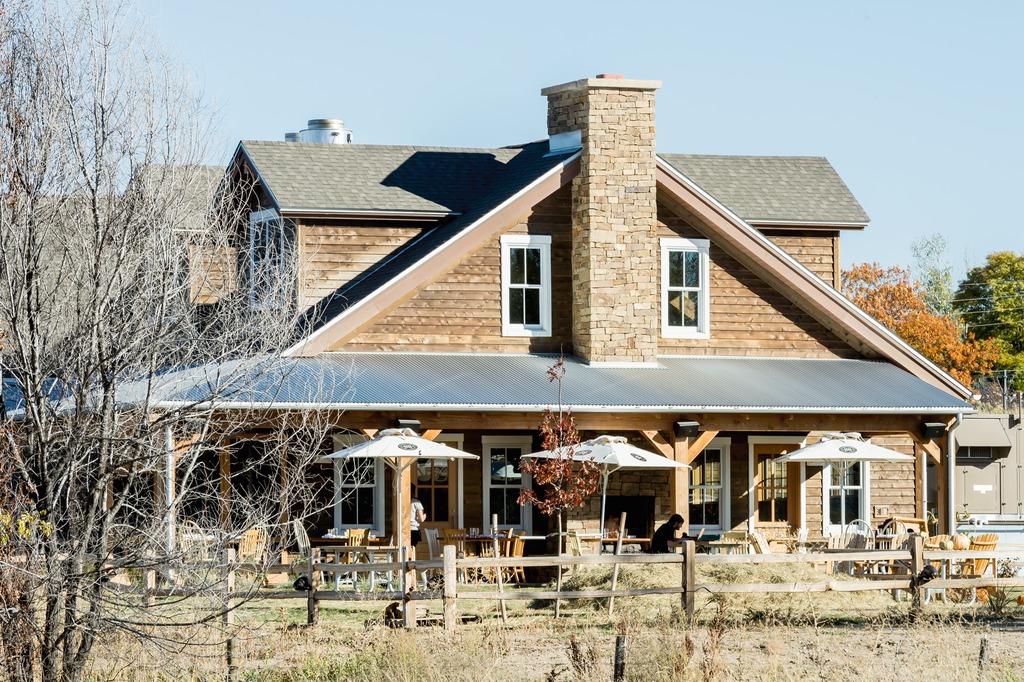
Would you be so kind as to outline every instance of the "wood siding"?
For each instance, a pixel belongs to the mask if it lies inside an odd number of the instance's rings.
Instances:
[[[710,339],[660,339],[658,348],[661,354],[693,355],[852,358],[861,357],[855,350],[712,243],[710,253]],[[679,237],[702,238],[701,232],[662,206],[659,211],[659,237]],[[804,249],[806,257],[810,250],[809,246]]]
[[[301,223],[298,228],[298,238],[301,246],[300,257],[300,306],[305,309],[331,294],[358,275],[380,262],[423,230],[423,225],[383,226],[379,224],[355,225],[340,223],[335,224],[323,223],[313,224]]]
[[[835,283],[839,281],[839,265],[836,255],[838,251],[838,234],[804,233],[792,231],[769,232],[768,230],[761,230],[770,240],[785,251],[831,286],[835,287]]]
[[[500,242],[498,236],[486,246],[463,258],[456,266],[352,340],[332,350],[358,351],[471,352],[571,352],[571,345],[570,192],[568,186],[536,206],[533,211],[508,229],[507,234],[551,235],[552,308],[553,334],[549,337],[502,337],[501,330]]]

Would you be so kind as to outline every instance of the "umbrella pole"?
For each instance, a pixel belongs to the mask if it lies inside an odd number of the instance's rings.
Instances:
[[[607,467],[602,467],[602,489],[600,525],[600,530],[598,546],[599,548],[598,554],[601,554],[600,550],[604,536],[605,510],[608,475]]]

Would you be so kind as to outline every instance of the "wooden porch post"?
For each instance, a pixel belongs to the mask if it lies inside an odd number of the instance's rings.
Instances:
[[[926,499],[927,481],[926,473],[927,469],[927,453],[923,447],[915,440],[914,444],[915,466],[915,514],[916,518],[927,519]]]
[[[219,470],[220,476],[219,481],[220,499],[221,521],[222,527],[226,529],[230,527],[230,499],[231,495],[230,484],[231,467],[230,462],[230,447],[226,445],[220,448],[219,457]]]
[[[680,467],[670,470],[670,500],[672,513],[681,515],[684,519],[683,532],[688,534],[690,521],[688,510],[689,493],[688,488],[688,469]],[[671,441],[673,451],[672,458],[678,462],[688,462],[689,438],[678,438],[672,432]]]

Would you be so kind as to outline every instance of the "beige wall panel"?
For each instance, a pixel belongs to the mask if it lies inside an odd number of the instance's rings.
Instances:
[[[660,339],[659,344],[660,354],[701,355],[817,357],[826,358],[849,358],[860,357],[856,351],[713,244],[710,255],[710,317],[711,331],[709,339]],[[700,232],[664,207],[659,208],[659,237],[701,237]],[[824,260],[826,247],[831,258],[831,241],[821,240],[821,244],[807,243],[804,248]]]
[[[300,276],[302,283],[301,299],[305,307],[312,305],[335,291],[372,266],[378,263],[421,232],[422,227],[396,227],[308,224],[300,226],[301,254]]]
[[[363,351],[454,352],[560,352],[572,353],[571,331],[570,212],[569,191],[568,186],[536,206],[533,211],[508,229],[506,233],[552,235],[552,303],[553,335],[545,338],[501,337],[500,238],[496,236],[489,244],[462,259],[456,266],[346,344],[331,350]]]

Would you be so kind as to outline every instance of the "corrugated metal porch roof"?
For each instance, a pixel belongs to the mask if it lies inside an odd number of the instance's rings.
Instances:
[[[388,353],[329,353],[310,358],[291,358],[253,365],[253,370],[232,371],[226,367],[193,369],[169,378],[162,392],[165,407],[198,402],[215,392],[218,406],[362,410],[373,409],[418,409],[531,411],[558,404],[558,386],[547,380],[546,370],[558,360],[552,355],[418,354]],[[866,360],[774,358],[664,357],[653,367],[591,366],[572,356],[567,359],[561,402],[576,411],[698,412],[945,413],[974,411],[969,405],[888,363]],[[232,386],[230,392],[214,388],[215,383]]]

